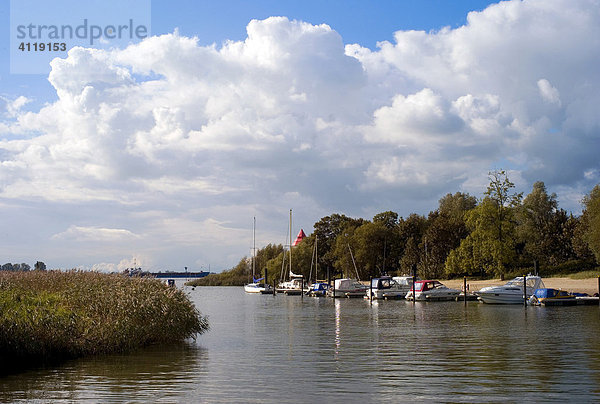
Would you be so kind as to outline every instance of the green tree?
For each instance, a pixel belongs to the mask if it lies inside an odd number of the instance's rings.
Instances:
[[[477,202],[476,198],[467,194],[458,192],[453,195],[449,194],[440,199],[438,210],[431,212],[428,218],[429,224],[423,238],[421,245],[421,250],[424,251],[420,265],[420,271],[422,276],[428,278],[438,278],[444,275],[446,260],[451,251],[459,246],[461,241],[469,235],[469,230],[466,224],[465,213],[474,208]]]
[[[358,275],[359,279],[365,279],[366,274],[362,268],[361,269],[357,263],[355,268],[356,259],[353,260],[354,254],[357,248],[356,241],[354,237],[354,233],[359,226],[353,225],[348,225],[337,237],[332,252],[332,256],[335,260],[334,265],[335,272],[343,277],[354,278]]]
[[[514,186],[504,171],[489,172],[490,183],[480,204],[466,214],[466,223],[471,232],[461,243],[456,252],[451,253],[445,267],[447,275],[456,274],[492,273],[503,279],[506,272],[506,266],[513,263],[516,257],[516,227],[514,217],[514,210],[520,203],[521,193],[509,193]]]
[[[376,214],[373,218],[373,223],[380,223],[386,227],[386,228],[391,229],[395,228],[398,224],[398,213],[391,211],[388,211]]]
[[[600,263],[600,183],[591,190],[589,194],[584,197],[583,202],[584,208],[582,216],[582,220],[584,228],[583,237],[587,243],[589,248],[593,253],[597,263]]]
[[[372,222],[368,222],[357,228],[353,234],[352,240],[355,247],[353,250],[355,260],[362,279],[366,279],[388,273],[395,272],[398,267],[397,255],[394,257],[397,243],[397,232],[392,228],[388,227],[382,221]]]
[[[336,266],[335,262],[339,259],[334,252],[337,238],[347,227],[357,227],[365,223],[365,219],[356,219],[348,217],[342,214],[331,214],[333,215],[324,217],[314,224],[314,233],[318,240],[318,248],[319,262],[326,271],[328,267],[333,277]]]
[[[556,260],[552,259],[556,244],[562,232],[561,223],[557,219],[558,205],[555,194],[548,195],[544,182],[539,181],[534,183],[532,192],[526,196],[516,212],[518,224],[517,230],[518,236],[524,246],[523,248],[525,257],[530,261],[536,260],[547,264],[548,263],[557,264]]]
[[[403,274],[412,274],[412,269],[414,265],[420,266],[421,261],[424,254],[424,250],[422,247],[422,240],[427,228],[428,224],[427,218],[421,215],[411,214],[406,220],[400,219],[398,227],[399,239],[403,247],[400,260],[400,269]],[[422,273],[422,265],[418,270]]]

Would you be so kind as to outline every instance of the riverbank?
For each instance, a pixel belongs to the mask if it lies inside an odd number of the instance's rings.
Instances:
[[[23,367],[88,355],[124,352],[128,352],[145,346],[178,342],[205,332],[208,328],[208,321],[196,308],[184,292],[176,288],[172,288],[155,279],[129,277],[118,274],[104,274],[93,272],[71,271],[44,271],[16,272],[0,271],[0,373],[11,372],[17,363]]]
[[[550,278],[542,278],[546,287],[551,288],[560,289],[571,292],[587,293],[591,295],[598,292],[598,278],[575,279],[564,277],[552,277]],[[482,280],[469,280],[468,278],[467,282],[470,291],[477,291],[484,287],[489,286],[504,285],[508,280],[501,281],[500,279]],[[445,285],[451,288],[462,289],[463,285],[463,279],[455,279],[442,281]]]

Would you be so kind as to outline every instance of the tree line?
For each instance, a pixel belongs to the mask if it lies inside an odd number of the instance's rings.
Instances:
[[[13,271],[17,272],[20,271],[27,272],[25,271],[30,271],[31,269],[30,265],[25,263],[6,263],[1,266],[0,265],[0,270],[5,271]],[[34,270],[46,270],[46,264],[38,260],[34,266]]]
[[[314,232],[293,249],[292,271],[312,280],[336,277],[358,277],[363,280],[386,274],[394,275],[411,274],[416,267],[418,277],[443,279],[461,276],[494,277],[502,278],[525,272],[538,272],[543,276],[558,273],[574,272],[596,268],[600,262],[600,184],[596,185],[584,198],[582,215],[574,216],[559,207],[555,194],[549,194],[543,182],[535,182],[529,195],[514,192],[514,185],[503,170],[489,172],[489,184],[481,201],[467,193],[447,194],[439,200],[439,207],[425,216],[414,213],[405,218],[392,211],[378,213],[370,220],[337,214],[324,217],[314,224]],[[288,276],[289,254],[283,245],[270,245],[256,251],[256,272],[264,275],[266,268],[269,284]],[[237,266],[228,271],[198,280],[198,284],[218,284],[240,285],[249,282],[252,265],[251,258],[245,256]],[[316,261],[313,256],[317,242]]]

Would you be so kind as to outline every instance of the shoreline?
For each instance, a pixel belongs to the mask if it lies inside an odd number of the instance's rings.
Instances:
[[[598,278],[574,279],[562,277],[542,278],[545,287],[564,290],[570,292],[588,293],[591,296],[599,292],[598,282]],[[477,291],[486,286],[492,286],[503,285],[511,279],[506,278],[503,282],[499,279],[479,280],[471,280],[467,278],[467,283],[469,291],[473,292]],[[441,282],[450,288],[462,289],[463,285],[463,279],[442,280]]]

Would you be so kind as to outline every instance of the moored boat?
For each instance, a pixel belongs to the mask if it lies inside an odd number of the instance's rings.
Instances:
[[[309,296],[318,297],[322,297],[326,296],[328,290],[329,290],[330,286],[328,283],[324,282],[313,282],[309,287],[309,289],[307,293]]]
[[[577,305],[577,297],[576,295],[563,290],[550,288],[540,288],[535,291],[529,300],[529,304],[536,305]]]
[[[523,287],[524,281],[523,277],[517,277],[504,284],[506,285],[485,287],[476,292],[475,293],[480,301],[489,304],[522,304],[524,298]],[[534,293],[536,289],[540,289],[545,287],[542,279],[538,276],[525,276],[526,280],[525,291],[527,299]]]
[[[261,278],[259,279],[254,279],[254,282],[244,285],[244,289],[246,293],[255,293],[268,294],[272,293],[272,289],[271,285],[259,282],[265,278]]]
[[[406,284],[401,284],[389,276],[377,278],[371,279],[371,287],[366,290],[366,299],[403,299],[410,288],[410,285]]]
[[[355,279],[345,278],[340,279],[334,279],[334,287],[329,289],[326,296],[339,298],[340,297],[361,297],[365,296],[368,286],[364,285]]]
[[[414,283],[414,290],[412,287],[405,297],[407,300],[424,301],[440,301],[455,300],[460,295],[461,290],[449,288],[437,280],[419,280]],[[414,291],[414,297],[413,294],[413,289]]]
[[[268,294],[273,292],[272,286],[267,283],[260,283],[264,278],[255,279],[256,253],[256,239],[255,235],[256,231],[256,217],[253,220],[253,239],[252,262],[252,282],[243,286],[246,293],[257,294]],[[266,268],[265,271],[266,274]]]

